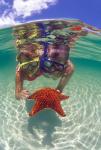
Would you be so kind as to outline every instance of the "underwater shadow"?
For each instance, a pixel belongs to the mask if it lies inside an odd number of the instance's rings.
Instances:
[[[32,117],[29,117],[28,122],[28,130],[34,137],[34,138],[38,140],[39,138],[38,134],[40,130],[40,133],[41,131],[43,136],[44,134],[42,141],[42,145],[44,146],[46,145],[51,146],[53,147],[54,145],[52,144],[53,138],[52,140],[52,136],[55,130],[55,127],[60,127],[62,125],[61,122],[61,121],[54,111],[50,110],[44,110],[40,112],[36,115]],[[29,112],[34,104],[34,101],[26,101],[26,106],[27,112]]]

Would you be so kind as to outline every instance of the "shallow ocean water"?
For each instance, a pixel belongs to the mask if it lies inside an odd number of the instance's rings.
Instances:
[[[63,92],[71,97],[66,101],[62,102],[62,105],[67,116],[65,117],[60,117],[54,112],[50,110],[44,110],[34,117],[29,117],[27,113],[31,108],[33,104],[33,101],[17,101],[14,94],[15,90],[15,71],[17,62],[15,60],[17,52],[14,45],[14,39],[11,33],[13,29],[9,28],[9,29],[0,30],[0,150],[32,150],[36,149],[41,150],[75,150],[101,150],[101,37],[99,36],[89,34],[87,37],[82,38],[76,43],[76,47],[71,50],[70,60],[74,63],[75,67],[75,71],[71,79],[66,87]],[[25,88],[29,89],[32,91],[40,87],[48,86],[55,87],[59,80],[55,81],[51,79],[48,80],[44,77],[40,77],[37,81],[31,82],[25,81]]]

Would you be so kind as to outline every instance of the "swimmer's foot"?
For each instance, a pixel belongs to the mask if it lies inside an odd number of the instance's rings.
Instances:
[[[22,90],[16,97],[18,100],[23,99],[27,99],[28,98],[30,94],[29,91],[25,90]]]

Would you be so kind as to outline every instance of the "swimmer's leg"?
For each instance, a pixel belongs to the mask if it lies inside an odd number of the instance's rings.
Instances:
[[[62,92],[64,88],[67,84],[72,75],[74,71],[74,66],[69,59],[67,62],[67,67],[63,73],[63,74],[56,89],[60,91],[61,92]]]

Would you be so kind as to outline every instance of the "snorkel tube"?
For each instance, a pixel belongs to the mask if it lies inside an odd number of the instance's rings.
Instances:
[[[48,43],[44,42],[41,43],[44,45],[44,52],[40,59],[40,69],[43,73],[43,71],[46,72],[47,72],[47,69],[45,69],[44,63],[47,59],[47,53]]]

